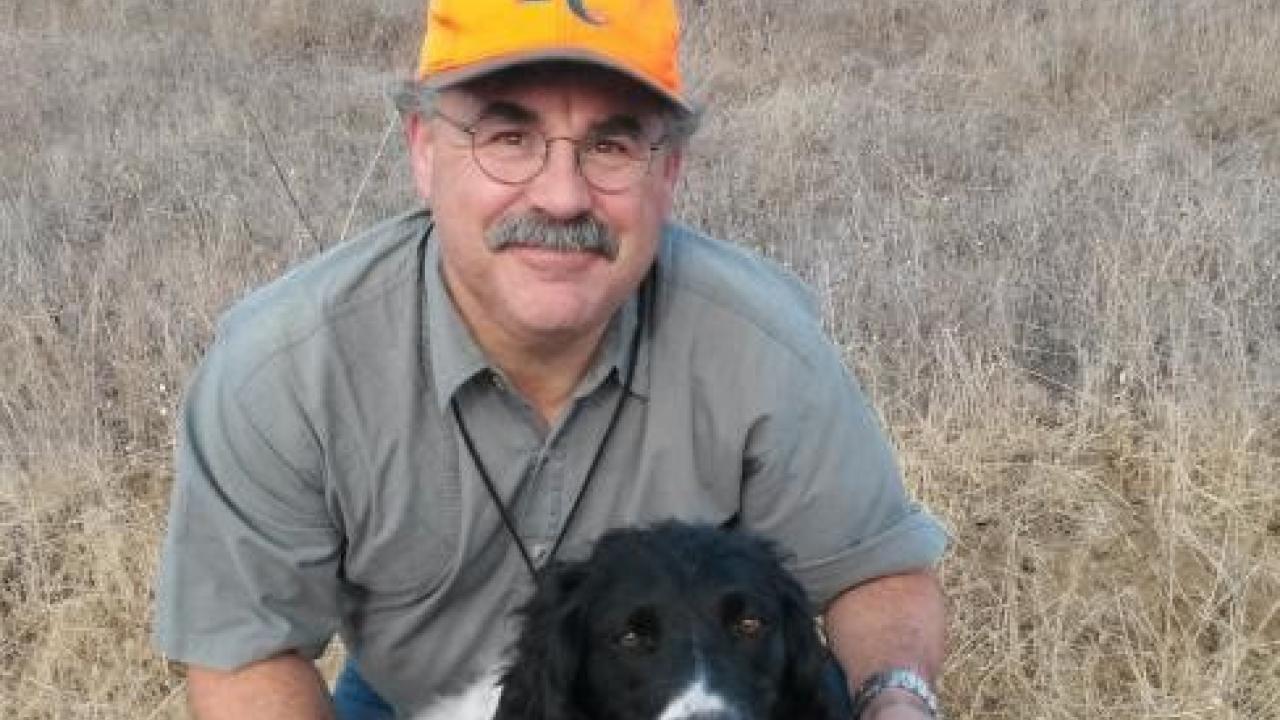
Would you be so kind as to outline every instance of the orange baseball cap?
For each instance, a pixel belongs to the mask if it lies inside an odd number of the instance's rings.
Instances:
[[[679,19],[674,0],[428,0],[426,27],[417,76],[425,85],[439,89],[520,64],[552,60],[587,62],[622,72],[658,92],[682,111],[693,112],[693,107],[685,96],[678,64]]]

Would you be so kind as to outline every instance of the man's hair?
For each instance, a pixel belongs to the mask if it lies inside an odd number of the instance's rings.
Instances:
[[[656,103],[663,109],[659,114],[665,125],[665,138],[675,150],[683,150],[700,126],[703,109],[699,106],[692,112],[686,112],[652,92],[637,84],[637,90],[651,95]],[[391,92],[392,99],[400,114],[406,117],[413,114],[429,116],[434,112],[437,100],[441,91],[414,80],[407,80],[399,83]],[[503,72],[514,74],[518,69],[512,69]]]

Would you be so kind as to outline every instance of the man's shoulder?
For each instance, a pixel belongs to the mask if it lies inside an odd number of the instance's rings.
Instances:
[[[278,278],[252,291],[228,309],[218,322],[218,342],[235,345],[238,351],[265,359],[331,328],[344,317],[385,299],[388,295],[406,289],[417,296],[416,286],[420,273],[422,241],[431,225],[429,215],[422,210],[393,217],[323,253],[300,264]]]
[[[682,225],[670,224],[667,228],[659,262],[663,265],[663,275],[675,294],[674,302],[688,309],[694,304],[713,311],[716,316],[736,320],[739,327],[759,333],[791,351],[806,354],[814,348],[814,344],[825,342],[820,309],[813,291],[795,275],[775,262],[747,248],[714,238]],[[721,326],[720,331],[732,330]]]

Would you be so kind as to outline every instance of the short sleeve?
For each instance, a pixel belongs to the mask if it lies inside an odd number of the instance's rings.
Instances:
[[[222,343],[212,347],[185,396],[177,446],[176,475],[157,587],[153,639],[158,648],[172,659],[226,670],[291,649],[312,657],[321,653],[338,626],[338,572],[341,554],[341,540],[325,504],[320,444],[292,390],[288,367],[257,354],[259,367],[245,368],[235,347]]]
[[[926,511],[907,497],[894,453],[873,409],[832,348],[828,355],[818,354],[818,365],[779,374],[772,409],[757,419],[748,436],[744,472],[743,521],[748,527],[776,540],[790,556],[788,564],[817,604],[823,606],[842,591],[875,577],[932,567],[946,550],[947,536],[940,524]]]

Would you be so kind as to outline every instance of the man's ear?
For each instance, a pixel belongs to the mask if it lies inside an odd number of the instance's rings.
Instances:
[[[683,150],[678,148],[671,148],[667,152],[661,153],[659,163],[650,171],[657,174],[660,185],[663,216],[669,215],[674,203],[675,191],[679,180],[683,162]]]
[[[684,149],[680,148],[671,148],[669,151],[663,154],[660,171],[664,181],[668,183],[673,192],[674,188],[679,179],[683,164]]]
[[[429,120],[417,111],[406,117],[405,132],[414,183],[420,197],[426,205],[430,206],[433,163],[433,144],[434,138]]]

